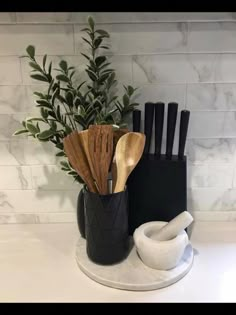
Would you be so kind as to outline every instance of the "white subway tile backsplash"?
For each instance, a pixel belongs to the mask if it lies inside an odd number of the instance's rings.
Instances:
[[[218,73],[216,78],[216,82],[236,82],[236,73],[234,70],[236,66],[236,54],[224,54],[220,55],[221,58],[218,67]]]
[[[236,66],[236,54],[173,54],[169,55],[139,55],[133,56],[133,70],[134,80],[141,84],[150,83],[205,83],[232,83],[236,82],[236,73],[234,70]]]
[[[174,54],[172,55],[140,55],[133,56],[133,78],[134,82],[141,84],[152,83],[166,84],[171,83],[187,83],[187,78],[191,76],[192,70],[190,65],[186,59],[186,55],[182,54]]]
[[[16,85],[21,83],[22,81],[20,69],[20,61],[18,57],[4,56],[0,56],[0,85]]]
[[[10,145],[8,141],[0,141],[0,165],[4,166],[11,165],[19,165],[19,164],[16,158],[11,154],[10,149]]]
[[[188,209],[191,211],[236,211],[236,189],[227,189],[223,188],[193,188],[188,190]]]
[[[71,190],[55,190],[51,191],[37,190],[0,190],[0,213],[13,212],[23,213],[54,212],[76,212],[76,206],[77,198],[79,191]]]
[[[1,173],[0,180],[0,188],[1,190],[14,189],[21,189],[23,190],[28,189],[32,189],[31,174],[31,172],[30,167],[26,166],[0,166],[0,175]]]
[[[218,138],[220,139],[214,138],[216,139],[188,139],[186,145],[186,153],[190,162],[196,164],[211,164],[216,163],[220,164],[229,163],[236,163],[236,138]]]
[[[58,23],[62,22],[75,23],[87,23],[87,17],[90,15],[95,19],[96,23],[120,23],[139,22],[143,22],[176,21],[186,21],[197,20],[201,21],[212,20],[231,20],[236,18],[234,12],[42,12],[17,12],[17,23]]]
[[[236,121],[236,112],[217,112],[211,111],[213,112],[192,112],[190,117],[188,137],[191,138],[213,138],[236,137],[236,127],[235,129]],[[208,123],[211,122],[213,123]]]
[[[223,84],[217,83],[209,84],[187,84],[187,93],[186,106],[188,110],[195,111],[210,111],[208,110],[217,111],[215,110],[224,111],[229,110],[236,111],[236,84],[228,84],[230,83]]]
[[[0,114],[0,140],[7,140],[12,139],[13,134],[16,130],[24,128],[23,127],[21,123],[21,121],[25,118],[25,114],[21,114],[17,113],[19,114]]]
[[[148,85],[144,85],[140,86],[136,92],[137,96],[136,100],[142,105],[146,102],[165,102],[167,107],[167,103],[172,102],[177,102],[179,105],[178,110],[184,109],[185,107],[185,99],[186,85],[184,84],[169,85],[157,84],[146,84]]]
[[[191,52],[235,52],[236,48],[235,40],[236,24],[235,22],[218,22],[216,23],[210,22],[208,23],[189,23],[189,31],[188,42],[189,48]]]
[[[14,12],[0,12],[0,24],[9,23],[15,23],[16,21],[16,13]]]
[[[75,85],[89,78],[84,72],[87,61],[79,52],[87,52],[87,47],[81,40],[81,28],[85,27],[87,16],[92,15],[99,24],[99,28],[107,30],[112,37],[107,41],[112,51],[106,51],[112,67],[116,70],[118,83],[116,94],[123,95],[122,84],[130,84],[138,89],[134,100],[141,104],[139,108],[143,111],[145,102],[163,101],[166,105],[163,136],[162,153],[165,153],[166,137],[167,103],[173,101],[178,102],[180,111],[185,108],[191,111],[186,151],[188,158],[188,209],[197,212],[205,212],[207,218],[213,218],[212,213],[219,217],[219,212],[232,213],[236,210],[236,95],[236,14],[232,12],[92,12],[18,12],[16,13],[0,13],[0,39],[3,44],[0,48],[0,215],[0,224],[13,223],[75,222],[77,198],[81,185],[73,182],[73,179],[60,169],[59,159],[54,156],[58,151],[52,143],[43,143],[25,136],[12,137],[13,132],[22,127],[21,121],[29,116],[39,116],[33,92],[47,90],[47,84],[31,79],[27,58],[19,58],[29,44],[35,44],[38,62],[42,64],[42,55],[47,54],[48,60],[53,60],[53,68],[57,68],[59,61],[63,59],[76,68]],[[177,120],[173,153],[177,154],[179,135],[179,114]],[[154,129],[150,151],[154,152]],[[59,73],[53,70],[53,76]],[[144,116],[143,112],[142,123],[142,131]]]
[[[40,142],[36,140],[32,140],[24,139],[20,136],[16,136],[14,139],[9,142],[9,150],[5,150],[6,154],[16,161],[20,165],[38,165],[55,164],[57,160],[55,155],[58,151],[52,143],[44,142]],[[1,156],[0,158],[0,164],[1,162]]]
[[[224,46],[224,35],[222,31],[222,26],[221,22],[215,23],[210,22],[208,23],[189,23],[188,43],[190,51],[193,52],[221,52],[228,48]]]
[[[197,188],[212,187],[217,187],[232,188],[233,178],[233,172],[234,168],[233,164],[220,164],[222,165],[216,164],[193,165],[189,164],[188,167],[188,187],[194,188],[199,187]]]
[[[27,90],[25,86],[19,85],[14,85],[10,86],[0,86],[0,114],[12,114],[20,112],[29,112],[32,108],[32,104],[28,99]]]
[[[78,191],[81,189],[82,185],[77,182],[75,182],[73,177],[69,175],[64,171],[62,171],[60,166],[54,165],[40,165],[38,166],[31,166],[32,177],[33,189],[48,190],[74,190]]]
[[[73,29],[71,25],[31,25],[30,27],[27,25],[0,25],[0,41],[5,44],[0,46],[0,55],[24,55],[27,53],[25,51],[28,45],[33,45],[36,49],[36,54],[74,54]]]
[[[57,23],[70,22],[71,18],[71,13],[69,12],[17,12],[16,15],[17,19],[17,23],[27,23],[31,24],[36,23]]]
[[[60,212],[56,213],[50,212],[48,213],[36,213],[38,214],[32,213],[12,213],[0,214],[0,224],[30,224],[49,223],[72,223],[76,222],[76,213],[74,212],[64,212],[60,213]]]

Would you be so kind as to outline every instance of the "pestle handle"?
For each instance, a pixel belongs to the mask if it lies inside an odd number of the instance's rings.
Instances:
[[[162,241],[164,241],[172,239],[176,237],[180,232],[186,228],[192,223],[193,219],[193,218],[189,212],[185,211],[184,211],[181,213],[164,226],[161,228],[155,236],[155,240]]]

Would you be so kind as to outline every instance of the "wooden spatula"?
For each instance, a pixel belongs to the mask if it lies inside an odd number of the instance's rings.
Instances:
[[[140,133],[133,132],[129,132],[121,137],[118,142],[116,148],[115,154],[115,158],[117,169],[117,179],[114,191],[116,193],[124,190],[126,182],[128,177],[135,167],[139,161],[142,155],[144,148],[146,138],[144,134]]]
[[[88,130],[89,152],[90,157],[92,162],[95,174],[95,178],[98,188],[100,194],[108,194],[108,182],[107,184],[109,170],[113,153],[113,134],[112,125],[90,125]]]
[[[87,157],[85,152],[83,143],[81,141],[80,137],[77,137],[78,133],[77,131],[74,131],[63,139],[64,149],[69,161],[75,170],[84,181],[88,187],[89,191],[98,193],[98,191],[94,182],[92,174],[89,165]]]

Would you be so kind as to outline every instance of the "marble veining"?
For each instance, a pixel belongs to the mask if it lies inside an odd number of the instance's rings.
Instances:
[[[188,207],[190,211],[234,211],[236,207],[236,189],[227,189],[223,187],[218,188],[192,188],[188,190]]]
[[[70,25],[30,25],[30,29],[28,25],[0,25],[0,40],[5,43],[0,48],[0,55],[17,55],[19,56],[25,53],[26,47],[31,44],[35,46],[37,54],[74,54],[73,35],[73,27]]]
[[[80,51],[86,52],[88,48],[81,40],[81,30],[85,25],[88,14],[93,16],[101,29],[107,29],[112,37],[107,41],[111,49],[108,58],[117,73],[118,84],[116,88],[118,95],[123,95],[122,84],[129,84],[138,88],[135,100],[140,103],[140,108],[143,112],[145,102],[150,101],[179,102],[179,110],[188,108],[191,112],[186,151],[188,158],[188,197],[190,210],[206,213],[206,218],[210,218],[209,212],[218,213],[222,211],[220,218],[226,218],[226,213],[236,210],[236,202],[234,196],[236,185],[236,44],[236,16],[234,12],[77,12],[0,12],[0,39],[3,44],[0,48],[0,185],[1,192],[0,197],[2,223],[25,222],[39,223],[43,222],[70,221],[75,213],[77,194],[81,185],[74,184],[72,179],[59,169],[59,158],[54,157],[57,150],[51,143],[42,143],[25,136],[11,137],[14,131],[22,127],[21,121],[28,116],[38,116],[38,109],[35,105],[34,91],[45,91],[47,84],[30,78],[30,69],[27,58],[19,58],[30,43],[36,46],[37,59],[41,65],[43,54],[48,54],[48,59],[53,61],[52,75],[59,74],[54,70],[62,59],[75,66],[77,73],[74,79],[76,85],[88,78],[84,73],[87,60],[80,55]],[[176,154],[178,148],[179,118],[178,114],[173,153]],[[166,145],[166,116],[165,114],[162,148],[164,154]],[[154,129],[151,144],[151,152],[154,152]],[[126,118],[131,129],[131,116]],[[140,125],[143,131],[144,114]],[[233,214],[226,219],[235,219]]]
[[[62,172],[61,167],[60,167],[56,165],[46,165],[42,166],[41,165],[37,166],[31,166],[32,180],[33,189],[48,190],[65,190],[65,188],[68,190],[74,190],[79,191],[82,187],[80,183],[74,182],[74,181],[73,177],[68,175],[63,171]]]
[[[235,12],[121,12],[54,12],[17,12],[16,14],[18,23],[86,23],[87,16],[90,15],[95,18],[97,23],[112,23],[147,22],[145,23],[164,21],[162,22],[173,21],[190,21],[194,20],[200,21],[235,20]],[[1,13],[0,19],[6,18],[5,13]]]
[[[22,125],[21,122],[25,117],[25,115],[20,113],[16,113],[18,114],[0,114],[0,140],[8,140],[12,139],[12,136],[15,131],[19,129],[22,129]],[[23,135],[22,135],[22,137],[27,137]]]
[[[0,164],[4,166],[5,160],[11,159],[15,164],[24,165],[38,165],[55,164],[57,161],[55,154],[59,151],[50,143],[45,143],[39,142],[35,140],[24,139],[20,139],[19,136],[16,140],[12,140],[8,142],[0,142],[0,152],[3,154],[0,158]]]
[[[104,285],[115,288],[136,291],[142,291],[159,289],[170,285],[176,282],[186,275],[192,267],[193,261],[193,253],[192,246],[188,245],[185,250],[183,257],[177,266],[170,270],[158,270],[150,268],[143,264],[143,263],[137,254],[135,247],[131,244],[131,248],[128,257],[120,263],[109,266],[101,266],[90,261],[86,252],[86,241],[82,238],[80,238],[77,244],[76,253],[76,260],[81,270],[92,279]]]
[[[232,188],[233,186],[233,180],[235,180],[234,169],[234,165],[232,164],[221,164],[223,165],[213,164],[193,165],[189,164],[188,167],[188,177],[187,184],[188,182],[188,187],[203,187],[201,188],[208,187],[217,187]]]
[[[186,151],[189,160],[193,163],[236,163],[236,138],[217,138],[215,139],[188,139],[186,146]]]
[[[76,206],[77,198],[79,191],[73,190],[35,190],[28,190],[17,189],[13,190],[0,190],[0,212],[5,213],[9,212],[26,213],[31,213],[32,211],[35,213],[56,212],[54,213],[67,212],[75,212]]]
[[[187,109],[195,111],[205,111],[218,110],[220,111],[225,110],[229,110],[236,111],[236,84],[220,84],[214,83],[216,84],[187,84],[187,96],[186,105]]]
[[[123,23],[121,24],[117,24],[101,25],[101,27],[107,30],[110,34],[110,38],[106,41],[109,45],[110,49],[108,53],[111,54],[141,54],[152,53],[175,52],[187,52],[187,23],[175,23],[135,24],[129,24]],[[83,28],[79,24],[75,29],[75,43],[78,51],[83,50],[86,46],[82,40],[83,32],[79,31]],[[168,38],[168,41],[165,39]]]
[[[0,224],[28,224],[47,223],[75,223],[76,221],[76,216],[75,212],[54,212],[56,213],[50,212],[46,213],[8,213],[6,214],[0,213]]]

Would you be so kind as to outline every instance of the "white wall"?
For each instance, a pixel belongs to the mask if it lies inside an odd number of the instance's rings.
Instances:
[[[188,160],[188,187],[189,209],[196,211],[198,218],[222,220],[230,220],[236,217],[236,135],[236,13],[226,12],[188,13],[77,13],[22,13],[0,13],[0,199],[0,223],[29,222],[70,222],[75,220],[76,200],[80,186],[76,184],[60,170],[54,155],[55,149],[49,144],[44,144],[22,137],[12,137],[12,133],[20,127],[20,121],[35,112],[33,91],[44,87],[29,78],[29,68],[26,60],[18,57],[25,53],[25,48],[30,44],[35,45],[37,55],[47,54],[53,60],[65,59],[82,71],[84,61],[79,53],[84,50],[80,30],[84,25],[88,14],[93,15],[101,27],[110,32],[113,56],[112,60],[120,81],[139,87],[138,99],[142,104],[147,101],[178,101],[179,109],[186,108],[191,111],[187,148]],[[176,152],[178,138],[176,136],[175,147]]]

